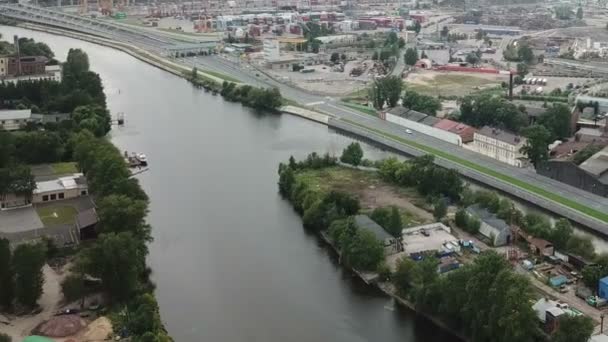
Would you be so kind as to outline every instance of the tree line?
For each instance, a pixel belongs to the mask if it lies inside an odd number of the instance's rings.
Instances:
[[[10,192],[30,198],[35,186],[28,164],[51,163],[72,160],[74,146],[71,139],[75,132],[87,130],[99,137],[105,136],[112,126],[109,112],[106,108],[105,96],[101,80],[97,74],[89,70],[88,56],[81,49],[70,49],[66,61],[63,65],[63,79],[61,83],[53,81],[20,81],[16,83],[0,83],[0,96],[3,100],[0,106],[11,108],[31,108],[33,112],[47,112],[57,108],[69,110],[70,118],[59,123],[53,122],[40,125],[29,122],[20,133],[0,132],[0,196],[5,196]],[[64,108],[55,107],[59,98],[73,95],[78,99]]]
[[[398,262],[396,271],[389,277],[400,295],[414,304],[417,309],[439,318],[455,330],[461,332],[473,342],[533,342],[547,339],[546,335],[541,331],[536,314],[532,308],[534,300],[533,291],[528,279],[514,272],[503,256],[493,251],[483,252],[472,264],[465,265],[442,276],[437,273],[438,260],[433,257],[427,257],[415,263],[411,258],[406,257]],[[559,318],[560,322],[558,329],[549,340],[555,342],[587,342],[593,331],[594,325],[591,319],[585,316],[573,317],[564,315]]]
[[[21,132],[17,135],[0,135],[0,141],[12,141],[16,143],[0,145],[0,162],[12,172],[4,173],[0,168],[0,174],[8,174],[0,179],[0,184],[10,183],[11,189],[17,187],[19,191],[31,191],[26,187],[34,182],[28,166],[14,167],[20,161],[32,162],[16,154],[22,146],[18,141],[21,135],[49,133],[57,135],[61,141],[60,147],[64,160],[74,160],[86,175],[91,193],[95,196],[99,222],[96,228],[99,234],[98,238],[78,251],[69,274],[61,284],[66,300],[77,300],[98,288],[89,288],[85,279],[99,279],[99,288],[109,296],[112,311],[127,310],[127,315],[112,315],[115,331],[127,331],[134,341],[171,341],[163,327],[153,293],[154,285],[149,281],[150,269],[146,266],[147,243],[151,241],[151,228],[145,219],[148,212],[148,198],[137,179],[133,178],[120,151],[104,136],[110,128],[104,95],[104,103],[90,103],[85,107],[74,108],[69,124],[63,124],[54,131],[42,131]],[[43,278],[41,270],[47,245],[37,244],[26,244],[18,246],[13,253],[7,253],[3,241],[0,245],[0,296],[3,304],[17,303],[34,307],[41,294]],[[64,67],[64,82],[70,87],[87,87],[80,76],[89,74],[88,58],[84,52],[71,49]],[[43,143],[23,147],[23,151],[30,153],[40,153]]]
[[[256,109],[276,111],[282,104],[282,98],[279,89],[274,87],[270,88],[258,88],[246,85],[237,86],[235,83],[224,81],[220,93],[227,100],[235,102],[240,102],[245,105]]]
[[[347,194],[333,191],[325,193],[307,183],[307,177],[298,177],[299,173],[307,170],[336,166],[337,160],[329,155],[320,156],[314,153],[298,163],[292,156],[288,163],[279,164],[279,192],[291,202],[297,212],[302,215],[305,228],[325,232],[345,263],[359,270],[379,272],[381,281],[391,281],[399,296],[406,299],[415,305],[416,309],[439,318],[449,326],[468,337],[474,342],[516,341],[529,342],[548,339],[541,330],[536,315],[532,308],[534,292],[528,279],[514,272],[503,257],[492,251],[482,253],[472,264],[466,265],[443,276],[438,273],[439,260],[432,256],[425,256],[422,261],[415,262],[409,256],[401,259],[393,273],[383,262],[384,258],[383,245],[369,232],[358,228],[352,217],[360,209],[357,199]],[[442,178],[452,178],[449,174],[439,174],[433,170],[431,157],[427,156],[404,162],[388,159],[376,163],[383,178],[400,185],[415,187],[422,193],[457,200],[464,207],[477,203],[506,220],[525,224],[526,232],[553,239],[556,246],[564,246],[568,249],[577,244],[570,241],[575,238],[567,220],[560,220],[553,229],[540,215],[517,213],[510,201],[499,198],[496,193],[487,191],[474,192],[462,187],[461,181],[451,180],[442,183]],[[554,342],[586,342],[593,330],[593,322],[587,317],[560,317],[560,327],[549,339]],[[401,225],[398,208],[376,208],[370,217],[397,237],[400,233]],[[358,154],[353,143],[345,149],[344,154]],[[434,185],[428,184],[432,180],[439,184]]]

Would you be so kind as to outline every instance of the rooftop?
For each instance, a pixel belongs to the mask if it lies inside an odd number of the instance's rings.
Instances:
[[[595,154],[580,165],[580,168],[588,172],[597,177],[603,177],[605,174],[608,175],[608,145]]]
[[[39,182],[37,182],[37,187],[34,191],[34,194],[39,194],[49,192],[59,191],[72,189],[76,189],[80,185],[86,184],[86,181],[82,173],[76,173],[71,176],[63,177],[57,179]]]
[[[496,229],[500,231],[509,230],[510,226],[503,220],[496,217],[496,215],[483,208],[480,205],[476,204],[468,207],[466,210],[469,213],[479,218],[483,222]]]
[[[26,109],[22,110],[0,110],[0,120],[16,120],[29,119],[31,116],[31,110],[29,109]]]
[[[91,226],[97,223],[98,221],[98,217],[95,208],[91,208],[86,210],[79,213],[78,214],[76,218],[76,223],[78,228],[80,229]]]
[[[497,128],[493,128],[488,126],[484,126],[484,127],[476,132],[478,134],[496,139],[497,140],[513,145],[517,145],[526,140],[520,136],[513,133],[502,130]]]
[[[354,218],[356,224],[358,228],[367,230],[373,233],[378,240],[383,242],[388,239],[392,239],[394,237],[389,234],[379,225],[366,215],[356,215]]]
[[[408,254],[429,251],[438,251],[442,249],[444,244],[447,242],[458,240],[450,233],[450,228],[440,223],[433,223],[431,224],[403,229],[402,234],[402,240],[405,252]]]

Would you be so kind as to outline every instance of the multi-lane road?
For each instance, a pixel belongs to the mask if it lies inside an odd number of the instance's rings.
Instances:
[[[260,70],[236,60],[215,55],[181,58],[173,61],[191,67],[195,66],[202,70],[215,71],[252,85],[279,88],[284,97],[338,118],[347,119],[358,124],[434,148],[541,188],[578,203],[602,212],[608,211],[608,199],[581,190],[536,174],[533,170],[513,167],[449,143],[421,133],[407,134],[402,127],[369,115],[363,114],[344,105],[337,99],[313,94],[288,84],[281,83],[267,76]],[[73,17],[55,13],[43,12],[27,7],[20,7],[18,11],[10,12],[19,14],[15,18],[78,31],[84,33],[107,37],[119,42],[131,44],[156,54],[163,55],[166,48],[181,43],[173,38],[162,34],[136,28],[126,29],[117,25],[108,27],[103,21],[92,19],[78,20]],[[485,182],[498,188],[506,189],[508,185],[511,189],[510,193],[559,214],[567,213],[570,218],[581,218],[575,221],[594,228],[608,236],[608,224],[604,222],[522,189],[517,188],[502,181],[450,161],[442,160],[443,165],[457,168],[468,176]],[[0,11],[6,12],[6,6],[0,6]]]

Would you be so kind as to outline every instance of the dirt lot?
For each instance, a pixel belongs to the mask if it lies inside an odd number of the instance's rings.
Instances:
[[[414,73],[410,73],[406,79],[407,86],[408,88],[423,94],[435,96],[441,95],[444,96],[462,96],[467,95],[473,92],[498,86],[504,81],[508,83],[508,77],[504,75],[488,74],[479,74],[455,72],[441,72],[430,70],[421,70]]]
[[[326,169],[306,171],[298,176],[300,178],[305,178],[322,191],[326,191],[337,190],[356,195],[359,198],[362,209],[370,211],[378,207],[391,206],[397,206],[401,211],[405,226],[418,225],[433,222],[433,217],[431,213],[425,210],[420,207],[425,201],[412,189],[399,188],[380,179],[377,173],[340,167],[335,167]]]

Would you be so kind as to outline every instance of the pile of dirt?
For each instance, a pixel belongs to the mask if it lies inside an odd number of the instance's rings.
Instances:
[[[105,317],[99,317],[99,318],[89,324],[89,325],[82,335],[81,341],[85,342],[102,341],[106,340],[113,332],[112,325],[109,319]]]
[[[58,338],[70,336],[76,334],[86,326],[86,322],[77,315],[62,315],[60,316],[56,316],[39,324],[33,331],[34,334],[51,337],[58,337]]]

